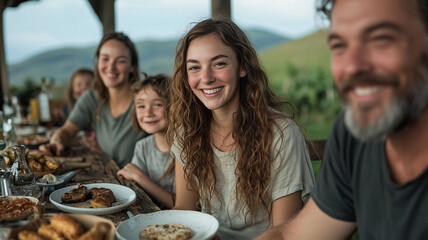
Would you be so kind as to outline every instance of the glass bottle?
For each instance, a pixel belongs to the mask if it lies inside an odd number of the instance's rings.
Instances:
[[[11,105],[9,103],[8,97],[4,96],[3,112],[2,119],[2,131],[3,135],[2,137],[7,146],[11,146],[12,145],[16,142],[16,138],[15,127],[13,120],[13,109]]]
[[[11,169],[12,173],[13,185],[13,195],[28,196],[32,196],[38,198],[41,194],[40,189],[36,183],[35,180],[34,174],[28,166],[25,156],[25,145],[14,145],[13,147],[15,158],[14,162]]]
[[[22,108],[20,104],[17,96],[12,96],[11,100],[14,113],[13,117],[14,123],[18,125],[22,123],[23,119],[22,114]]]
[[[51,103],[53,100],[53,96],[49,90],[48,87],[49,83],[49,79],[45,77],[42,81],[41,87],[41,91],[38,96],[40,113],[40,122],[45,125],[50,125],[52,122],[52,118]]]

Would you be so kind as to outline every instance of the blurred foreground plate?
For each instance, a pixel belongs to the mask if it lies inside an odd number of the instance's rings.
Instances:
[[[117,238],[121,240],[142,239],[138,236],[142,230],[149,225],[172,224],[181,224],[191,229],[194,233],[194,235],[191,239],[199,240],[210,239],[214,237],[218,230],[219,224],[216,218],[210,215],[196,211],[174,210],[167,210],[163,211],[160,211],[147,214],[140,214],[123,222],[117,227],[116,232]]]
[[[15,216],[10,217],[6,217],[6,215],[4,214],[0,216],[0,226],[9,222],[15,222],[26,219],[31,215],[33,214],[36,209],[37,205],[39,204],[39,200],[38,199],[34,197],[24,196],[0,196],[0,202],[11,202],[15,200],[23,199],[27,199],[30,202],[34,203],[34,207],[30,208],[27,208],[23,207],[22,202],[20,202],[21,206],[15,206],[17,212],[18,210],[22,212],[21,214],[15,214]],[[6,207],[5,209],[2,210],[6,210]],[[9,207],[10,209],[10,204]]]
[[[97,208],[79,207],[75,206],[80,204],[78,203],[76,204],[62,203],[61,198],[64,194],[68,192],[72,189],[77,188],[77,185],[67,187],[59,189],[51,193],[49,197],[51,203],[56,207],[64,212],[75,213],[89,214],[96,215],[104,215],[116,213],[124,209],[125,209],[136,201],[136,194],[133,190],[128,187],[117,184],[103,183],[95,183],[93,184],[83,184],[83,186],[86,186],[89,190],[93,188],[107,188],[111,190],[114,194],[117,200],[111,207],[103,208]]]
[[[115,232],[115,226],[112,221],[105,218],[84,214],[66,214],[74,220],[80,224],[87,230],[88,230],[98,222],[104,222],[110,225],[110,229],[107,235],[104,239],[107,240],[114,240]],[[26,230],[38,232],[37,231],[41,224],[49,224],[49,219],[52,214],[50,214],[41,218],[37,220],[33,220],[27,224],[13,229],[10,234],[8,240],[14,240],[19,238],[17,236],[20,231]]]

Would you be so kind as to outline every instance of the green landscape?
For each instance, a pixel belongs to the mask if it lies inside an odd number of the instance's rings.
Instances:
[[[280,44],[260,53],[260,57],[263,65],[270,79],[272,85],[281,98],[294,104],[296,111],[295,115],[298,122],[305,127],[307,136],[311,139],[323,139],[327,138],[332,126],[334,120],[341,108],[341,104],[335,88],[333,80],[330,73],[330,53],[326,42],[327,36],[327,30],[320,30],[314,33],[300,39]]]

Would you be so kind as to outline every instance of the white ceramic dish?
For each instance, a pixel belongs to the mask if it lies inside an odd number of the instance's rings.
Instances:
[[[103,208],[91,208],[70,206],[70,204],[62,204],[61,198],[64,194],[72,189],[77,188],[77,185],[67,187],[59,189],[51,193],[49,197],[52,204],[59,209],[66,212],[73,213],[77,213],[97,215],[104,215],[116,213],[124,209],[125,209],[136,201],[136,193],[131,189],[125,186],[120,185],[116,184],[104,183],[97,183],[93,184],[84,184],[88,189],[97,188],[101,187],[110,189],[114,194],[117,200],[111,207]]]
[[[58,182],[53,184],[43,183],[39,182],[40,179],[37,180],[36,183],[38,186],[42,188],[45,187],[47,192],[51,192],[57,189],[64,187],[67,182],[68,182],[76,175],[77,171],[70,171],[61,175],[55,175],[56,178],[57,176]]]
[[[218,230],[219,224],[216,218],[208,214],[195,211],[173,210],[166,210],[147,214],[140,214],[121,223],[116,229],[116,237],[120,240],[127,240],[140,239],[139,234],[146,226],[154,224],[182,224],[190,228],[194,232],[194,236],[191,239],[199,240],[210,239],[214,237]]]

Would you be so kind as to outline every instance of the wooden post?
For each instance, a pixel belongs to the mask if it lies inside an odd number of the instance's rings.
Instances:
[[[211,17],[214,19],[222,18],[226,18],[231,19],[231,0],[211,0]]]
[[[110,32],[114,32],[115,30],[115,8],[114,6],[115,0],[88,0],[91,5],[94,11],[97,15],[103,27],[103,35]]]
[[[9,91],[8,73],[7,69],[7,65],[5,55],[4,39],[3,22],[3,13],[6,8],[5,1],[0,1],[0,90],[2,97],[1,95],[0,102],[0,106],[1,110],[4,102],[4,96],[10,96]]]

